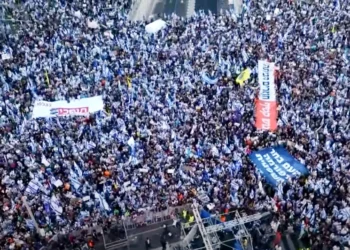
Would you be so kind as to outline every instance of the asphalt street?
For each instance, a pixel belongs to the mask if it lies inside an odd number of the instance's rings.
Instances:
[[[173,13],[177,14],[179,16],[185,17],[187,14],[188,2],[190,1],[186,0],[159,0],[159,1],[156,5],[153,11],[153,15],[164,14],[170,15]]]
[[[217,13],[219,0],[197,0],[195,10],[197,11],[202,10],[206,11],[210,10],[213,13]]]
[[[228,0],[163,0],[159,0],[155,7],[153,11],[153,15],[160,15],[164,13],[168,15],[173,14],[171,13],[176,13],[178,16],[185,17],[189,15],[188,10],[189,12],[189,4],[193,1],[195,2],[195,11],[203,10],[206,11],[210,10],[213,13],[218,13],[220,9],[224,9],[228,8]],[[189,13],[192,14],[194,13]]]
[[[241,0],[140,0],[135,9],[131,18],[131,19],[136,20],[141,20],[144,18],[148,19],[151,16],[155,17],[159,16],[160,18],[163,14],[170,15],[174,13],[179,16],[184,17],[188,17],[192,15],[194,11],[198,12],[200,10],[208,11],[209,10],[214,14],[218,13],[222,9],[229,9],[229,3],[233,2],[240,10]]]

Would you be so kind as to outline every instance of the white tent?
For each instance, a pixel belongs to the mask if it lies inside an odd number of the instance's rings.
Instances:
[[[146,27],[146,32],[154,34],[155,33],[156,33],[162,29],[166,26],[166,22],[161,19],[159,19],[155,21],[147,25],[146,25],[145,29]]]

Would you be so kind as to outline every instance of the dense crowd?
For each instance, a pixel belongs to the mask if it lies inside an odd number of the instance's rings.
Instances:
[[[15,19],[27,19],[14,27],[12,32],[1,33],[0,51],[6,56],[0,62],[1,99],[0,104],[1,175],[0,195],[1,249],[40,249],[41,243],[29,235],[35,228],[24,203],[23,195],[45,237],[97,224],[103,221],[135,216],[145,210],[158,210],[187,203],[204,191],[219,210],[245,207],[255,211],[274,210],[281,227],[296,226],[301,238],[307,237],[314,249],[349,246],[350,199],[349,194],[350,140],[350,94],[349,87],[350,3],[346,1],[327,2],[322,0],[309,4],[296,1],[244,1],[242,14],[238,16],[229,11],[223,11],[218,15],[201,11],[186,19],[174,15],[163,17],[168,25],[156,34],[147,34],[144,21],[128,21],[126,9],[130,7],[130,1],[118,1],[110,6],[97,2],[92,6],[82,1],[58,1],[29,0],[21,2],[21,10],[13,13]],[[294,157],[307,166],[310,175],[292,179],[275,189],[268,186],[247,157],[251,151],[274,145],[284,145]],[[267,60],[275,63],[279,70],[276,79],[279,106],[278,130],[273,132],[257,131],[254,125],[254,103],[257,93],[257,60]],[[31,119],[34,100],[56,101],[98,96],[103,95],[105,110],[86,117],[68,116],[64,117]],[[235,83],[236,76],[248,67],[252,70],[251,78],[242,88]],[[100,24],[98,29],[88,27],[87,21]]]

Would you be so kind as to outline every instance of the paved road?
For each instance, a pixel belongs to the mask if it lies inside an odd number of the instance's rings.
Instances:
[[[189,0],[158,0],[158,2],[155,7],[153,11],[153,15],[158,15],[158,14],[162,15],[163,14],[170,15],[173,13],[177,14],[176,15],[184,17],[187,16],[187,12]]]
[[[209,10],[213,13],[217,13],[218,7],[218,3],[221,1],[215,0],[197,0],[196,2],[196,6],[195,10],[197,11],[200,10],[205,10],[205,11]]]
[[[207,11],[209,10],[213,13],[218,13],[221,9],[225,9],[229,8],[229,4],[232,3],[234,4],[236,9],[240,10],[241,6],[242,0],[139,0],[139,4],[135,7],[134,14],[131,20],[142,20],[143,17],[158,16],[162,16],[164,13],[168,15],[175,13],[179,16],[184,17],[188,17],[192,15],[194,11],[202,10]]]

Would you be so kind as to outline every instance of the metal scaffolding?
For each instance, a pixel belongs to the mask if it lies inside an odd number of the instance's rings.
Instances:
[[[257,221],[270,214],[269,212],[261,213],[242,217],[238,211],[225,214],[213,215],[208,218],[202,219],[200,215],[201,206],[196,203],[192,204],[192,210],[195,221],[191,226],[187,223],[182,225],[183,239],[182,243],[173,247],[172,249],[192,249],[190,241],[193,239],[198,230],[203,241],[204,247],[200,248],[196,248],[196,250],[202,249],[211,250],[215,250],[220,249],[221,246],[224,245],[233,249],[233,246],[228,245],[228,243],[237,240],[245,250],[253,250],[253,244],[250,233],[248,231],[245,225],[247,223],[251,223]],[[226,240],[220,240],[218,233],[220,232],[230,232],[233,236]],[[221,222],[220,218],[224,216],[226,218],[231,218],[229,221]],[[190,232],[186,234],[186,230],[191,229]]]
[[[201,235],[202,235],[203,241],[206,249],[209,250],[213,250],[212,242],[208,236],[208,234],[202,220],[198,209],[198,205],[196,204],[197,203],[193,204],[193,213],[197,224]]]

